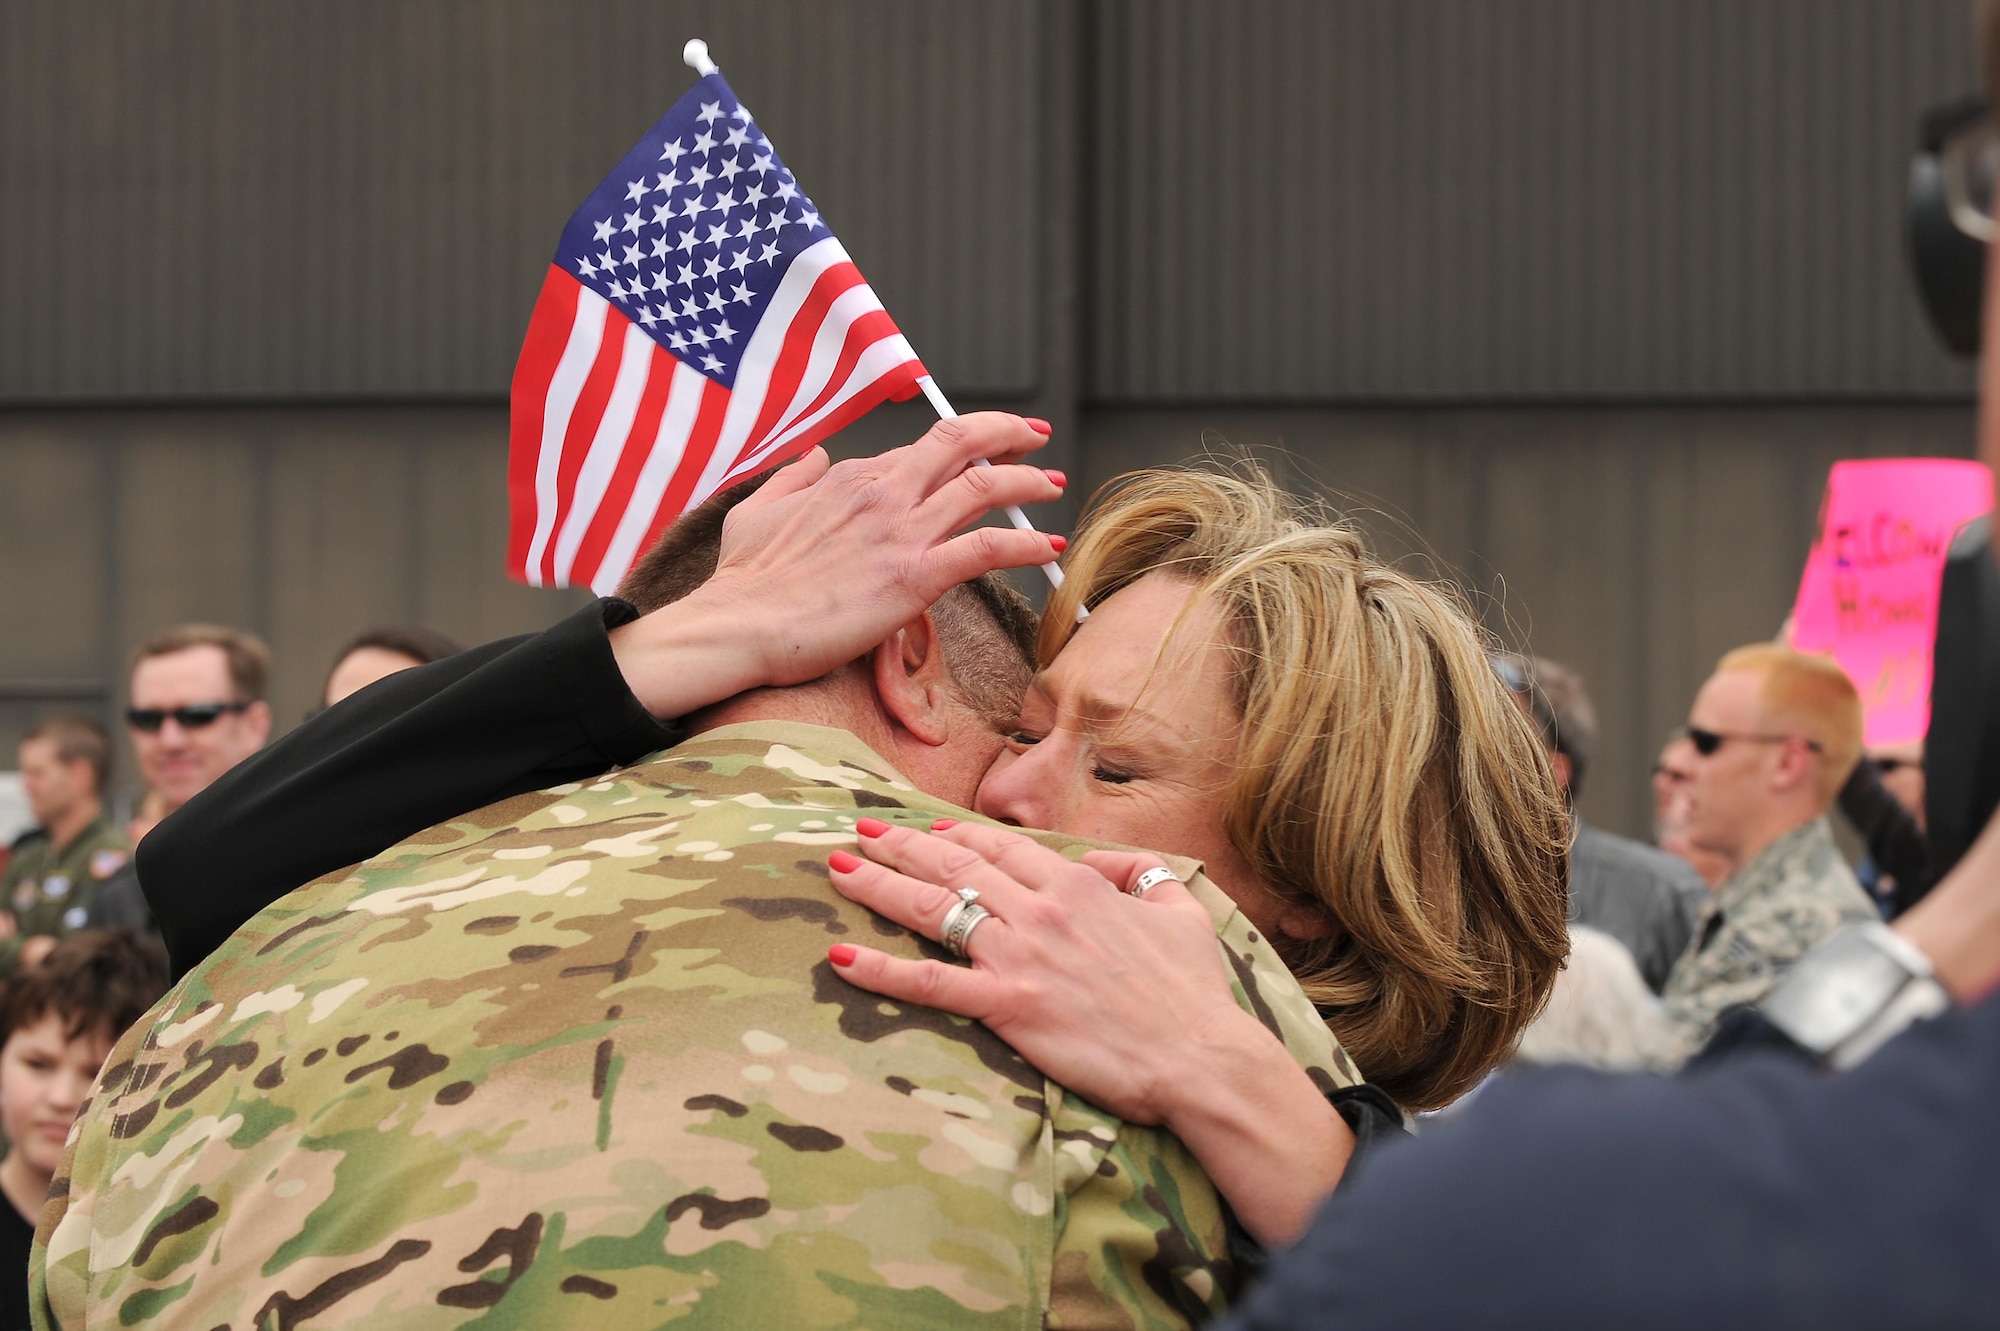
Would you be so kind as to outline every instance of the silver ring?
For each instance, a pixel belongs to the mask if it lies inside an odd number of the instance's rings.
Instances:
[[[940,922],[940,938],[948,936],[964,913],[976,903],[980,895],[977,890],[969,887],[962,887],[954,890],[959,900],[952,905]]]
[[[975,903],[963,901],[953,909],[940,940],[944,946],[961,959],[968,959],[967,949],[971,935],[978,925],[991,916],[991,912]]]
[[[1136,881],[1129,894],[1136,898],[1142,898],[1159,883],[1166,881],[1182,882],[1178,875],[1166,867],[1156,867],[1142,873]]]

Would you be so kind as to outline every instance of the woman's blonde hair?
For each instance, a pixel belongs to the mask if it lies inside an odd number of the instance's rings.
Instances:
[[[1222,610],[1243,733],[1233,781],[1223,797],[1226,835],[1252,871],[1289,906],[1323,912],[1336,927],[1324,940],[1271,939],[1363,1073],[1411,1110],[1448,1104],[1504,1060],[1545,1002],[1566,950],[1567,814],[1536,735],[1488,662],[1484,635],[1454,589],[1415,578],[1371,555],[1358,529],[1287,495],[1259,470],[1239,474],[1161,469],[1134,473],[1093,496],[1064,565],[1068,578],[1043,617],[1037,655],[1045,668],[1075,632],[1078,604],[1094,606],[1151,572],[1184,579]]]

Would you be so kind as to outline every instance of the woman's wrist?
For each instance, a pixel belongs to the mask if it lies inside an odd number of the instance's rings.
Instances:
[[[1162,1123],[1189,1147],[1251,1234],[1267,1246],[1281,1246],[1295,1239],[1343,1174],[1354,1147],[1352,1131],[1271,1030],[1241,1009],[1190,1033],[1174,1066],[1156,1078],[1155,1104]]]
[[[760,631],[754,603],[729,605],[727,597],[705,585],[685,598],[610,631],[609,640],[618,669],[637,701],[656,718],[673,719],[725,700],[745,690],[773,682],[766,633]]]

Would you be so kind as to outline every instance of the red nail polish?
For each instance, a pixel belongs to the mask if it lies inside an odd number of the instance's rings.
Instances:
[[[833,965],[844,968],[852,965],[857,955],[856,946],[848,944],[837,944],[829,947],[828,956]]]
[[[880,820],[870,817],[864,817],[857,820],[854,828],[858,834],[865,837],[874,838],[883,835],[889,828],[888,824]]]
[[[844,850],[833,850],[828,857],[829,866],[836,872],[851,873],[861,867],[864,862],[860,857]]]
[[[934,821],[931,825],[931,831],[945,831],[958,825],[959,820],[948,818],[942,818]]]
[[[1048,538],[1054,550],[1059,554],[1067,550],[1068,543],[1066,537],[1049,533]]]
[[[1052,426],[1048,421],[1038,418],[1024,418],[1027,425],[1036,432],[1046,436],[1052,434]]]
[[[1067,486],[1067,475],[1059,469],[1044,469],[1046,476],[1055,484],[1059,486]]]

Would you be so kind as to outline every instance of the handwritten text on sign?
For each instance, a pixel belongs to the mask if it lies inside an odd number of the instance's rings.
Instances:
[[[1881,459],[1838,462],[1830,473],[1817,537],[1806,565],[1794,611],[1793,644],[1804,652],[1831,652],[1860,690],[1866,714],[1865,742],[1871,747],[1919,742],[1927,729],[1937,602],[1944,561],[1956,528],[1993,507],[1993,475],[1980,463],[1948,459]]]

